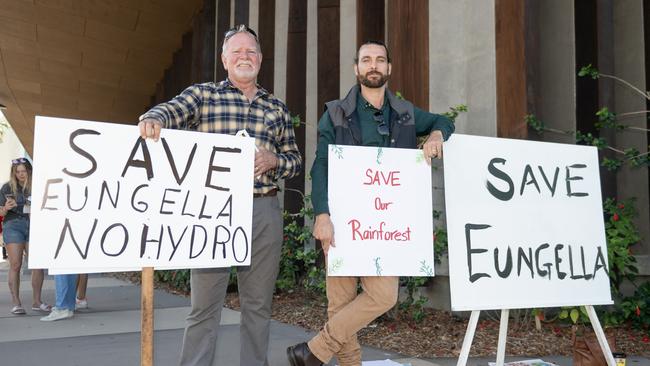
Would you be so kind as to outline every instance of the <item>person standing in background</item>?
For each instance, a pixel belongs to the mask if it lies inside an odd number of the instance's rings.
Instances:
[[[20,300],[20,273],[24,256],[28,257],[29,247],[29,215],[25,210],[31,195],[32,165],[25,157],[12,160],[10,175],[10,180],[0,188],[0,216],[4,216],[3,229],[3,239],[7,249],[10,266],[8,278],[8,283],[12,298],[12,304],[11,313],[17,315],[24,315],[26,312]],[[32,284],[32,310],[36,311],[49,312],[52,308],[42,301],[41,297],[44,274],[44,269],[34,269],[31,276]]]

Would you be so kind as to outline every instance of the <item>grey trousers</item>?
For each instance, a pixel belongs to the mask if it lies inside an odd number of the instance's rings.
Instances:
[[[268,349],[272,298],[279,267],[283,237],[283,221],[277,197],[261,197],[254,199],[252,228],[253,229],[251,267],[237,267],[238,290],[241,307],[240,343],[240,366],[268,366]],[[212,366],[214,359],[222,308],[229,280],[230,268],[216,268],[212,269],[195,269],[191,271],[191,311],[187,318],[180,360],[180,366]]]

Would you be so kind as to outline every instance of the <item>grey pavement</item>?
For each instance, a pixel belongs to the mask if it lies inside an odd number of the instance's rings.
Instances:
[[[114,278],[100,275],[90,275],[88,291],[89,309],[75,312],[74,318],[55,322],[42,322],[38,319],[46,314],[31,310],[31,287],[29,274],[21,275],[21,299],[27,312],[24,316],[10,315],[11,299],[7,285],[7,262],[0,262],[0,366],[9,365],[91,365],[95,366],[140,365],[140,287]],[[156,366],[177,365],[182,339],[185,318],[189,309],[189,298],[155,290],[155,309],[154,362]],[[224,308],[215,365],[239,366],[239,312]],[[301,328],[273,321],[271,327],[269,358],[270,366],[287,366],[286,349],[290,345],[308,340],[314,333]],[[396,353],[364,346],[364,361],[389,359],[398,363],[416,366],[456,366],[457,358],[441,358],[429,360],[408,358]],[[54,303],[54,277],[46,276],[43,291],[43,300],[50,304]],[[543,357],[548,361],[564,366],[571,366],[571,359],[566,357]],[[495,359],[471,358],[467,364],[471,366],[484,366]],[[650,359],[628,358],[628,365],[650,365]],[[508,357],[506,361],[525,359]]]

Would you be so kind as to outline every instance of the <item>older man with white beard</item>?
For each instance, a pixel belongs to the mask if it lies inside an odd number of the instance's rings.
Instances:
[[[140,117],[140,133],[143,138],[159,139],[161,128],[181,128],[204,132],[234,135],[238,130],[246,130],[250,136],[255,138],[259,151],[255,154],[254,173],[253,230],[251,266],[237,268],[238,287],[242,315],[240,333],[240,366],[268,366],[268,348],[272,297],[279,267],[283,237],[283,222],[277,195],[279,179],[290,178],[298,174],[301,168],[301,157],[295,142],[295,136],[289,113],[284,103],[257,84],[262,57],[259,41],[254,31],[243,24],[226,32],[222,49],[221,59],[229,77],[217,84],[211,82],[193,85],[168,102],[157,105]],[[180,362],[182,366],[213,365],[221,312],[229,280],[230,268],[215,269],[196,269],[191,271],[191,311],[187,319]]]

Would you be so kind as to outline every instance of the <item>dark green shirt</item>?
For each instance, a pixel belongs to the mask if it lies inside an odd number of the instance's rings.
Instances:
[[[328,182],[328,145],[335,144],[336,139],[334,127],[327,110],[319,120],[318,129],[319,137],[315,159],[311,170],[312,186],[312,201],[315,215],[323,213],[329,213],[327,180]],[[389,136],[382,136],[377,129],[382,117],[373,117],[377,114],[383,115],[383,119],[388,125],[390,120],[390,107],[387,97],[385,97],[381,112],[365,100],[359,92],[356,110],[360,122],[362,139],[361,146],[382,147],[389,147]],[[421,136],[429,134],[435,130],[441,130],[444,140],[447,140],[454,130],[454,125],[447,117],[437,114],[430,113],[414,107],[416,135]]]

